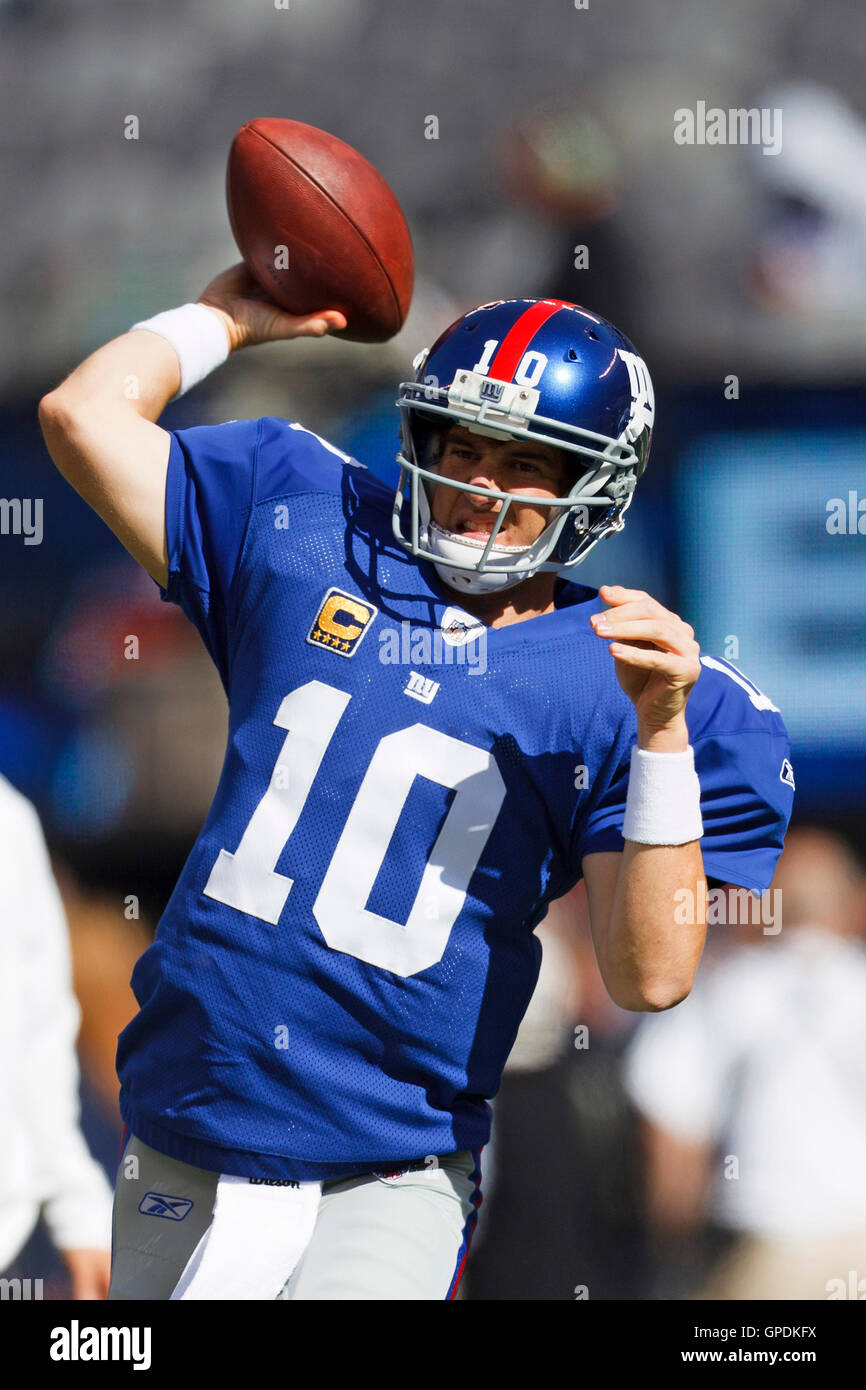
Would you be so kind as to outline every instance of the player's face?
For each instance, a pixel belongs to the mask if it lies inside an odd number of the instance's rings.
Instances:
[[[502,441],[475,434],[460,425],[452,425],[444,437],[437,473],[445,477],[495,490],[545,498],[564,496],[569,491],[567,452],[553,446],[521,440]],[[490,499],[482,494],[434,486],[432,502],[432,519],[446,529],[477,539],[487,539],[503,504],[500,499]],[[528,503],[512,503],[496,540],[496,544],[531,545],[554,517],[555,510],[548,507],[535,507]]]

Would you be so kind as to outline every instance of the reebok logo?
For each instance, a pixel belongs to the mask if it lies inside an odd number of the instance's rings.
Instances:
[[[174,1197],[152,1191],[145,1194],[139,1206],[139,1210],[142,1214],[159,1217],[175,1221],[182,1221],[192,1208],[194,1204],[192,1200]]]

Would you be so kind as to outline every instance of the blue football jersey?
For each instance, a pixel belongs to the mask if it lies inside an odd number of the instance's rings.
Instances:
[[[588,622],[603,605],[594,589],[558,583],[555,612],[502,628],[486,628],[465,612],[429,564],[411,559],[391,536],[392,490],[362,466],[297,424],[267,417],[172,433],[166,497],[169,578],[164,597],[180,605],[199,631],[221,676],[229,701],[228,746],[215,800],[149,947],[131,979],[140,1010],[118,1040],[122,1116],[134,1134],[158,1150],[209,1170],[299,1180],[338,1177],[409,1159],[479,1147],[489,1136],[489,1106],[537,979],[541,949],[534,931],[550,903],[578,882],[584,855],[619,849],[636,712],[618,685],[611,656]],[[706,874],[759,892],[769,885],[792,806],[788,737],[778,711],[734,667],[706,658],[686,710],[702,791]]]

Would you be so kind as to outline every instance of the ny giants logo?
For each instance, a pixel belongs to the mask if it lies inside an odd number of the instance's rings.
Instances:
[[[485,379],[481,384],[480,393],[482,399],[491,400],[498,403],[502,398],[504,390],[504,384],[493,381],[489,379]]]

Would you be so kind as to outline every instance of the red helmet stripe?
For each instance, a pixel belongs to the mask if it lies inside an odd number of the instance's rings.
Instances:
[[[547,320],[564,307],[573,307],[568,302],[552,299],[539,300],[520,315],[506,335],[495,355],[488,372],[489,377],[503,381],[510,382],[534,336]]]

